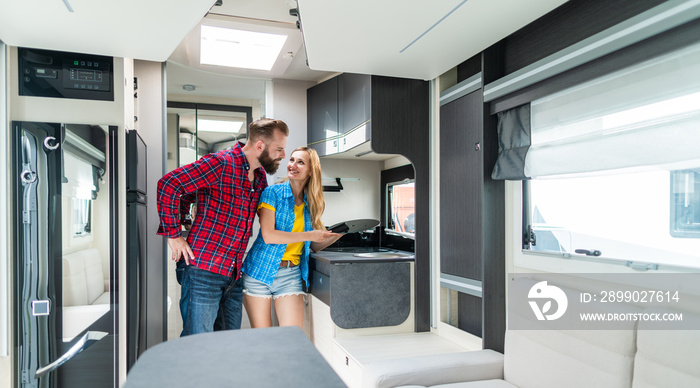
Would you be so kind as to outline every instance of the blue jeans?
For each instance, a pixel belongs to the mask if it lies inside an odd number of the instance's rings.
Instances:
[[[176,262],[176,278],[177,282],[181,285],[181,298],[179,304],[181,315],[183,322],[185,321],[187,313],[187,308],[189,300],[189,288],[183,285],[183,280],[185,275],[187,271],[191,266],[186,264],[185,259],[181,259]]]
[[[183,266],[181,298],[180,303],[183,320],[183,330],[180,336],[222,330],[240,329],[242,316],[242,288],[240,280],[235,280],[235,274],[228,277],[190,266]]]

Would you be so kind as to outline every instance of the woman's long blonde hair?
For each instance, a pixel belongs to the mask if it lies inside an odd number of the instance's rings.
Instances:
[[[309,178],[304,189],[307,199],[312,220],[313,229],[325,229],[321,217],[325,209],[325,201],[323,191],[321,168],[320,160],[317,153],[314,149],[303,146],[297,148],[292,151],[292,154],[297,151],[305,151],[309,156]]]

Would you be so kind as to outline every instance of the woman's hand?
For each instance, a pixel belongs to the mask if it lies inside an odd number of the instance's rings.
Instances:
[[[306,233],[309,233],[310,237],[308,241],[321,243],[329,239],[334,238],[339,235],[339,234],[331,232],[331,231],[320,229],[322,230],[314,230]]]

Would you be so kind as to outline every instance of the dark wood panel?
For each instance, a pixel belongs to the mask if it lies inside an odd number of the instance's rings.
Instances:
[[[505,73],[509,74],[547,56],[628,19],[664,2],[663,0],[571,0],[512,34],[504,39],[505,60]]]
[[[372,76],[372,117],[371,140],[372,149],[378,153],[389,153],[403,155],[411,161],[415,170],[416,210],[415,270],[414,275],[415,289],[415,331],[430,331],[430,265],[429,212],[430,204],[429,191],[430,173],[429,146],[429,86],[427,81],[403,79],[388,77]]]
[[[458,328],[479,337],[482,337],[482,299],[468,294],[458,293]]]
[[[700,20],[696,20],[615,52],[528,87],[493,101],[490,104],[490,112],[494,113],[513,108],[519,106],[548,95],[635,64],[699,42],[700,32]]]
[[[481,71],[481,66],[482,62],[480,53],[461,63],[457,67],[457,83],[461,82],[477,74]]]
[[[505,206],[504,181],[495,181],[490,177],[498,155],[497,117],[486,112],[489,107],[482,105],[484,121],[483,126],[483,153],[484,157],[482,219],[483,236],[482,257],[482,295],[483,303],[482,310],[483,326],[482,335],[484,348],[504,352],[504,338],[506,327],[506,292],[505,233]]]
[[[441,272],[457,276],[481,280],[482,222],[483,138],[482,134],[483,106],[481,94],[479,90],[440,107],[440,118],[440,252]]]
[[[505,72],[504,57],[504,43],[501,41],[487,48],[482,54],[482,84],[485,85],[490,83],[504,76]]]

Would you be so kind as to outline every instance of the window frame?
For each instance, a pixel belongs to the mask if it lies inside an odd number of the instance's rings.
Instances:
[[[414,184],[414,199],[415,197],[415,178],[405,178],[405,179],[398,181],[387,182],[385,186],[385,199],[386,203],[384,217],[386,227],[385,228],[385,232],[389,234],[393,234],[414,240],[415,240],[415,232],[411,233],[396,229],[395,227],[395,223],[392,216],[393,211],[392,204],[392,188],[397,185],[410,184],[408,183]],[[415,200],[414,202],[414,215],[415,213]]]

